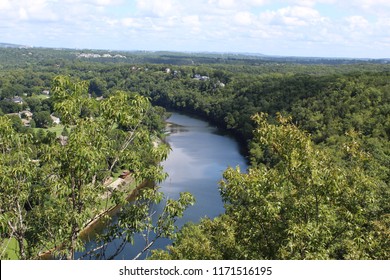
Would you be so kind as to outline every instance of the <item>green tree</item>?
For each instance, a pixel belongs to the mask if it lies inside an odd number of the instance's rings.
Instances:
[[[88,91],[91,95],[101,97],[99,96],[103,96],[107,94],[107,86],[106,82],[99,78],[95,78],[90,81]]]
[[[389,189],[386,183],[372,176],[366,169],[371,157],[360,148],[353,132],[347,134],[348,140],[344,145],[344,161],[335,161],[329,151],[315,146],[307,133],[301,131],[291,123],[291,119],[278,116],[279,125],[269,124],[265,113],[254,116],[257,127],[254,133],[254,138],[259,144],[264,164],[259,164],[255,167],[249,169],[248,173],[241,173],[239,169],[230,168],[224,172],[224,179],[221,183],[221,194],[225,204],[227,218],[222,217],[210,223],[203,222],[189,233],[186,227],[180,234],[173,247],[169,248],[169,253],[157,252],[156,258],[203,258],[202,254],[193,253],[200,244],[205,244],[209,247],[204,257],[208,258],[212,257],[230,259],[389,259],[389,217],[388,208],[382,206],[383,201],[389,199]],[[220,222],[222,218],[226,221],[220,231],[209,236],[210,230]],[[234,236],[228,240],[235,245],[225,245],[227,232]],[[221,241],[215,240],[214,236],[221,237]],[[237,248],[230,251],[226,248]]]
[[[69,132],[67,128],[68,127],[64,127],[61,133],[62,136],[64,136],[68,137],[69,136]]]
[[[50,112],[46,111],[42,111],[34,113],[33,117],[36,127],[41,128],[48,128],[52,126],[53,125],[53,121],[51,117]]]
[[[1,158],[2,178],[1,186],[2,196],[0,218],[1,239],[3,246],[7,246],[7,240],[16,239],[19,245],[18,257],[23,258],[36,258],[40,253],[48,250],[58,258],[74,259],[76,250],[83,250],[84,245],[79,235],[84,226],[105,209],[102,205],[124,204],[127,194],[113,189],[113,196],[107,196],[107,187],[105,183],[115,168],[131,170],[136,183],[146,181],[159,182],[166,176],[159,164],[167,155],[169,148],[165,145],[155,145],[157,132],[148,130],[148,125],[144,124],[151,106],[147,99],[136,94],[129,94],[125,92],[118,92],[107,99],[98,103],[87,96],[87,83],[71,81],[69,77],[56,77],[52,89],[55,110],[61,115],[66,126],[73,125],[66,143],[59,143],[52,138],[52,133],[40,129],[35,137],[14,132],[8,117],[0,117],[0,131],[2,150]],[[176,230],[174,222],[193,201],[192,195],[182,194],[179,200],[167,200],[165,209],[156,225],[151,224],[150,212],[145,210],[144,204],[162,199],[162,195],[154,189],[141,195],[136,207],[130,205],[124,208],[139,215],[122,215],[113,236],[125,235],[124,241],[129,243],[134,233],[153,227],[157,233],[156,238],[172,236]],[[95,118],[82,114],[83,108],[97,106],[99,115]],[[125,225],[138,225],[134,230],[126,230]],[[148,251],[150,246],[146,245],[144,250]],[[125,126],[126,130],[118,129]]]
[[[20,104],[16,104],[16,103],[10,100],[5,100],[7,99],[0,101],[0,109],[6,114],[13,113],[17,113],[22,110],[22,106]]]
[[[21,134],[15,131],[9,118],[4,116],[0,118],[0,164],[1,168],[0,191],[0,236],[7,245],[14,237],[17,242],[19,250],[19,255],[21,259],[27,259],[28,257],[25,240],[26,234],[29,228],[32,224],[26,209],[32,190],[34,181],[38,173],[37,164],[32,159],[31,151],[30,147],[31,143],[31,137],[25,134]]]
[[[143,128],[142,123],[150,106],[146,99],[136,95],[129,95],[123,92],[119,92],[101,103],[101,114],[99,118],[82,117],[81,111],[83,107],[88,108],[96,102],[88,98],[86,83],[74,83],[63,77],[57,77],[54,82],[52,90],[56,110],[62,116],[65,125],[74,125],[70,134],[66,145],[58,151],[56,175],[57,188],[63,190],[61,203],[65,203],[61,208],[73,209],[62,226],[63,230],[65,224],[69,225],[65,233],[69,238],[64,240],[67,258],[74,258],[74,252],[81,245],[78,235],[84,223],[99,210],[95,208],[105,191],[102,182],[106,180],[115,166],[119,165],[134,172],[134,176],[140,180],[161,178],[161,168],[157,165],[146,165],[141,153],[148,153],[153,156],[156,163],[166,157],[166,149],[154,148],[150,134]],[[120,145],[113,143],[107,132],[119,127],[127,127],[123,141]]]
[[[34,113],[42,111],[42,103],[40,99],[36,97],[28,97],[30,98],[25,98],[25,102],[26,101],[28,106],[30,109],[30,111]]]
[[[32,128],[36,128],[36,124],[34,120],[32,118],[30,121],[30,127]]]
[[[9,115],[7,116],[10,120],[12,124],[12,126],[17,132],[21,132],[23,129],[24,128],[23,125],[21,118],[16,114],[17,115]]]

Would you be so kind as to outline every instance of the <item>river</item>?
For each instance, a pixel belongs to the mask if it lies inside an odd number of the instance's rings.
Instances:
[[[223,203],[219,194],[218,183],[222,178],[222,174],[225,169],[230,166],[240,166],[241,170],[246,170],[247,166],[246,160],[240,152],[240,148],[237,142],[231,137],[223,133],[215,127],[210,125],[204,121],[178,113],[173,113],[168,120],[166,141],[172,149],[166,161],[162,163],[165,171],[169,174],[168,178],[160,184],[161,190],[168,198],[178,198],[180,192],[189,192],[193,194],[196,200],[195,205],[187,209],[183,217],[178,220],[177,224],[180,228],[185,222],[199,222],[201,218],[206,217],[213,218],[224,212]],[[127,247],[116,259],[132,259],[141,248],[139,244],[143,244],[143,238],[139,236],[135,238],[135,245]],[[163,248],[171,242],[165,239],[160,239],[151,249]],[[117,244],[114,242],[111,246],[113,251]],[[158,205],[156,210],[161,210],[162,206]],[[145,254],[142,258],[146,258]]]

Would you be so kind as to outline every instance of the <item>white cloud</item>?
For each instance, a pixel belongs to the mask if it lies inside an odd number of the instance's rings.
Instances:
[[[18,13],[20,21],[21,20],[28,20],[29,18],[28,14],[26,10],[27,9],[21,8],[20,8]]]
[[[74,5],[82,5],[86,4],[98,6],[103,6],[118,5],[124,2],[122,1],[124,0],[60,0],[61,2],[68,3]],[[35,1],[37,0],[32,0]],[[55,2],[57,2],[56,0]]]
[[[142,16],[155,16],[162,17],[171,16],[178,13],[179,9],[179,5],[177,1],[173,0],[167,0],[163,1],[159,0],[137,0],[137,7]]]
[[[253,14],[252,14],[248,12],[239,12],[234,16],[234,20],[238,25],[242,25],[247,26],[252,24],[253,22]]]
[[[295,6],[292,7],[287,7],[274,11],[268,11],[261,14],[260,17],[265,20],[268,24],[283,25],[287,27],[300,26],[305,26],[326,20],[322,17],[318,11],[309,7]]]
[[[5,20],[9,21],[10,20],[14,22],[19,20],[26,21],[30,20],[39,21],[52,21],[57,19],[56,14],[52,8],[54,2],[47,0],[35,0],[29,1],[25,0],[17,1],[0,0],[0,21]]]
[[[354,2],[354,5],[359,6],[363,9],[369,9],[375,7],[380,7],[378,6],[385,7],[390,7],[390,2],[387,0],[356,0],[350,2]]]
[[[268,0],[245,0],[242,2],[246,3],[245,2],[250,6],[260,6],[264,5],[268,2],[270,1]]]
[[[120,0],[96,0],[96,4],[99,5],[104,6],[117,5],[123,2]]]
[[[302,46],[316,46],[320,49],[326,49],[322,46],[358,46],[362,49],[370,49],[374,46],[388,46],[390,34],[390,0],[357,0],[353,1],[331,0],[202,0],[193,1],[173,0],[136,0],[132,1],[118,0],[0,0],[0,25],[3,37],[10,41],[36,45],[75,46],[96,47],[112,45],[111,49],[121,44],[122,48],[128,45],[125,40],[131,40],[131,44],[137,44],[141,47],[158,49],[160,44],[174,49],[176,45],[183,49],[197,47],[201,49],[219,50],[267,52],[266,46],[271,47],[299,50]]]
[[[0,10],[6,10],[10,8],[11,8],[11,1],[9,0],[0,0]]]
[[[368,29],[370,25],[370,23],[364,17],[360,16],[351,16],[346,18],[346,22],[348,23],[348,26],[351,31],[357,31],[361,32]]]
[[[376,17],[390,16],[390,1],[386,0],[355,0],[353,1],[338,1],[334,3],[334,9],[341,9],[344,13],[348,13],[351,15],[368,15]]]
[[[313,7],[318,4],[333,4],[343,2],[343,0],[289,0],[285,1],[277,1],[288,5],[290,4],[302,6],[309,7]]]
[[[188,30],[191,30],[192,33],[197,33],[201,32],[202,26],[200,19],[201,18],[197,15],[191,15],[187,16],[183,16],[181,20]]]
[[[124,18],[120,20],[120,22],[124,27],[141,28],[142,26],[142,25],[139,21],[139,19],[133,18]],[[115,26],[113,27],[117,27],[118,22],[119,21],[115,20],[108,21],[109,24]]]
[[[212,8],[212,7],[220,9],[234,9],[237,7],[238,3],[238,1],[236,0],[209,0],[205,3],[203,3],[203,5],[207,5],[208,7]]]

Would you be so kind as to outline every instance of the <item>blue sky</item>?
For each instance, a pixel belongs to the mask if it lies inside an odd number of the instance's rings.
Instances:
[[[0,42],[14,43],[34,46],[126,50],[154,50],[228,52],[238,52],[261,53],[271,55],[336,57],[390,58],[390,0],[289,0],[285,1],[269,0],[126,0],[0,0]]]

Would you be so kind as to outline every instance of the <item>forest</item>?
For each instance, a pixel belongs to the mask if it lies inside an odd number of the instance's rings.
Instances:
[[[154,231],[157,237],[169,238],[174,242],[167,249],[153,251],[151,259],[390,259],[390,143],[390,65],[384,60],[369,60],[305,58],[275,58],[258,55],[120,52],[109,52],[94,50],[62,50],[27,48],[0,48],[0,145],[1,149],[0,216],[0,259],[39,259],[46,252],[57,259],[75,259],[75,251],[85,248],[80,233],[89,221],[113,205],[124,205],[117,224],[98,237],[98,246],[85,254],[92,258],[114,258],[126,244],[109,256],[105,251],[106,244],[118,236],[130,244],[137,232]],[[140,188],[135,203],[125,204],[127,189],[114,189],[107,196],[107,182],[116,178],[124,170],[132,171],[132,188],[144,182],[160,182],[166,175],[159,164],[168,156],[169,148],[159,143],[164,131],[164,121],[169,110],[177,110],[203,118],[234,135],[245,149],[250,165],[248,170],[227,169],[219,186],[221,196],[225,204],[225,213],[214,219],[204,219],[198,224],[188,224],[179,230],[174,223],[194,201],[190,193],[183,193],[178,200],[167,200],[163,213],[154,221],[149,217],[151,203],[163,200],[164,194],[153,188]],[[144,251],[150,250],[155,240],[150,240]]]

